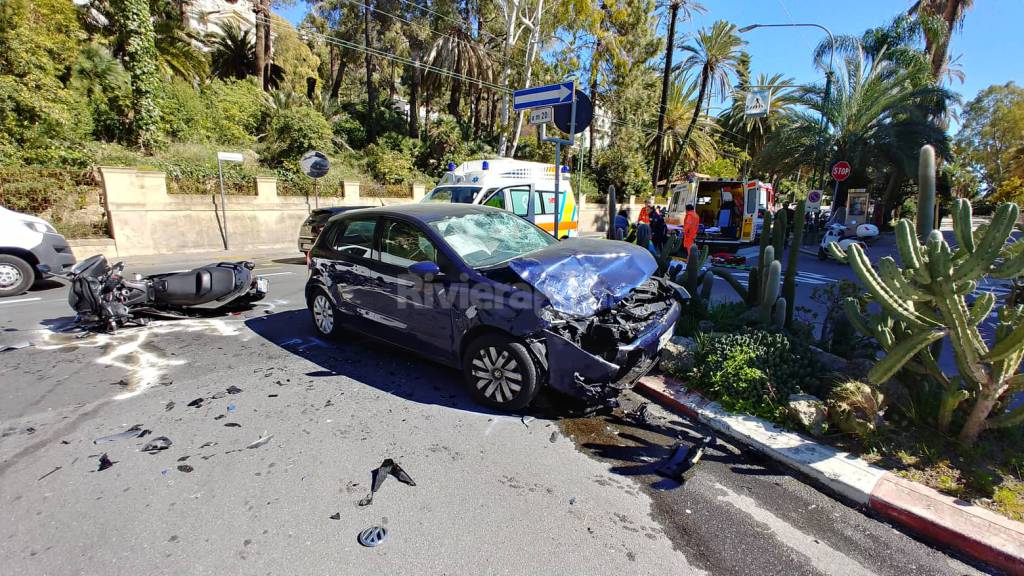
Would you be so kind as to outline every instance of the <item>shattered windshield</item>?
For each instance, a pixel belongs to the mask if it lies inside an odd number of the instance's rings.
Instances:
[[[462,203],[471,204],[482,187],[464,186],[447,186],[445,187],[437,187],[425,196],[422,201],[427,202],[452,203]]]
[[[492,266],[545,247],[556,242],[553,237],[518,216],[505,212],[489,212],[447,218],[430,224],[468,265],[475,268]]]

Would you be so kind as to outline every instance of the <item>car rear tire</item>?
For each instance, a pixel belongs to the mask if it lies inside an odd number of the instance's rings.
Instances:
[[[486,406],[503,410],[517,410],[528,406],[536,396],[540,386],[535,365],[527,349],[523,344],[508,336],[496,333],[482,335],[470,343],[466,350],[463,366],[464,378],[471,393],[478,402]]]
[[[36,280],[35,274],[30,264],[19,257],[5,254],[0,254],[0,297],[7,297],[21,294],[28,290]]]
[[[313,324],[314,328],[319,335],[325,338],[333,339],[339,336],[341,331],[340,324],[340,312],[334,305],[327,293],[324,289],[320,288],[314,292],[309,304]]]

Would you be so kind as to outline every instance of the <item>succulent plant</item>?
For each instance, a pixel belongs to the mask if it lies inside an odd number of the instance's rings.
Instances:
[[[806,206],[806,200],[800,200],[797,204],[795,211],[793,227],[793,235],[783,285],[783,296],[786,302],[786,307],[784,325],[789,328],[792,323],[795,306],[795,300],[796,278],[800,249],[803,239],[804,225]]]
[[[958,437],[965,444],[972,444],[983,430],[1024,424],[1024,405],[1006,412],[1007,400],[1014,391],[1024,390],[1024,374],[1017,373],[1024,355],[1024,304],[1004,303],[996,312],[997,321],[992,344],[984,340],[977,326],[991,317],[996,301],[994,293],[982,293],[968,306],[967,298],[985,277],[1016,278],[1024,275],[1024,253],[1006,242],[1020,213],[1017,204],[1007,203],[998,207],[989,225],[971,230],[971,202],[961,198],[953,205],[953,224],[958,246],[953,250],[938,230],[930,231],[924,245],[920,244],[910,221],[900,220],[895,229],[902,268],[890,256],[879,259],[877,272],[859,245],[851,245],[844,256],[881,310],[880,314],[865,316],[856,301],[848,299],[845,304],[848,317],[858,330],[877,339],[886,354],[868,373],[870,384],[880,385],[904,368],[938,383],[942,390],[936,422],[941,430],[948,430],[957,407],[970,399],[969,413]],[[958,374],[946,375],[937,364],[939,342],[947,336],[952,346]],[[842,254],[833,243],[831,252]]]
[[[609,185],[607,189],[606,207],[607,209],[607,239],[622,240],[622,234],[616,228],[614,224],[617,215],[616,198],[616,191],[614,185]]]
[[[649,224],[641,222],[637,224],[636,235],[636,244],[646,250],[650,244],[651,238],[651,230]]]

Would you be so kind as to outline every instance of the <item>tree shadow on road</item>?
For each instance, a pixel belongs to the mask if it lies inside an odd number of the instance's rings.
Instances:
[[[399,348],[376,342],[368,337],[352,332],[346,332],[337,340],[329,341],[316,336],[308,310],[300,309],[246,319],[245,325],[256,334],[278,347],[315,364],[320,369],[307,372],[306,376],[316,378],[345,377],[407,400],[484,414],[505,414],[476,404],[464,387],[461,373],[451,368],[437,364]]]

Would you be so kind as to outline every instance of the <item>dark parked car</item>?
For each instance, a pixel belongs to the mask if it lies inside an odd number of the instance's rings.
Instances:
[[[648,251],[628,243],[594,239],[571,239],[559,242],[539,228],[510,212],[480,205],[426,203],[400,205],[347,212],[332,218],[311,249],[306,297],[316,331],[324,337],[336,337],[343,326],[460,369],[471,391],[482,404],[513,410],[528,405],[543,385],[595,403],[612,399],[656,365],[661,347],[672,335],[686,291],[653,273],[658,265]]]
[[[303,223],[300,228],[298,236],[298,248],[301,253],[306,254],[311,248],[317,237],[331,217],[344,212],[357,209],[367,208],[369,206],[359,206],[355,207],[331,207],[314,209]]]

